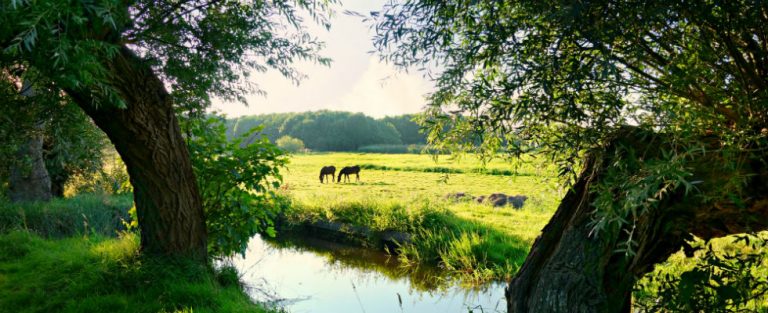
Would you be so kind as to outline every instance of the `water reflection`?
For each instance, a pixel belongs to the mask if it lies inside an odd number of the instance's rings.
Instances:
[[[316,238],[283,237],[266,241],[257,236],[251,240],[246,257],[234,260],[235,266],[244,274],[243,279],[250,286],[249,291],[256,300],[277,304],[294,313],[315,312],[362,312],[366,313],[387,312],[502,312],[506,306],[503,292],[504,284],[494,283],[481,287],[463,288],[434,268],[426,267],[403,267],[395,258],[374,250],[357,248]]]

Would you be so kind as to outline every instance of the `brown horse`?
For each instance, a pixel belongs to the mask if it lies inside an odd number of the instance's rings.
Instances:
[[[331,179],[326,179],[327,182],[332,182],[335,175],[336,169],[334,166],[325,166],[321,169],[319,178],[321,183],[323,183],[325,176],[326,178],[329,174],[330,175]]]
[[[356,176],[356,180],[359,181],[359,177],[360,167],[356,165],[355,166],[345,167],[340,170],[338,176],[337,183],[340,182],[343,174],[345,178],[345,182],[349,181],[349,175],[351,174],[355,174]]]

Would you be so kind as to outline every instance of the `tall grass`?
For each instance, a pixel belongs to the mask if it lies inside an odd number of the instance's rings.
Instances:
[[[120,238],[106,239],[100,236],[78,237],[59,239],[44,239],[35,234],[20,229],[0,236],[0,312],[166,312],[266,312],[260,306],[253,304],[229,271],[215,271],[208,267],[183,260],[140,257],[138,250],[138,236],[124,233]]]
[[[318,202],[314,204],[296,203],[283,215],[290,226],[298,226],[320,221],[344,223],[349,225],[365,227],[374,233],[391,231],[404,232],[412,235],[412,240],[397,247],[395,252],[402,263],[416,265],[429,264],[439,266],[460,279],[465,283],[474,284],[509,278],[514,274],[526,256],[532,240],[539,231],[521,236],[496,229],[476,220],[459,217],[447,208],[447,202],[424,199],[408,205],[397,201],[356,201]],[[378,238],[371,236],[365,244],[369,246],[376,246]]]
[[[98,234],[104,236],[114,236],[118,230],[124,229],[123,220],[128,220],[127,212],[132,205],[132,195],[111,196],[102,194],[83,194],[71,198],[55,199],[49,202],[36,202],[20,203],[0,202],[0,234],[15,229],[24,229],[38,234],[45,237],[64,237],[83,234]]]

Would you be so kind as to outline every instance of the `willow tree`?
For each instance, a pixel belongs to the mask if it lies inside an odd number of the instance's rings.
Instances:
[[[321,44],[307,34],[301,23],[300,12],[327,26],[327,1],[225,1],[191,0],[187,1],[43,0],[5,0],[0,3],[0,65],[33,68],[74,101],[106,133],[125,163],[132,183],[141,233],[141,246],[143,253],[188,256],[202,261],[206,259],[206,234],[204,214],[189,155],[177,122],[177,112],[199,113],[209,106],[211,95],[230,100],[243,100],[243,93],[259,90],[245,80],[251,72],[273,69],[294,80],[301,77],[290,65],[294,60],[305,59],[328,63],[316,54]]]
[[[768,33],[768,2],[762,1],[499,1],[441,1],[409,0],[388,5],[380,12],[374,12],[375,42],[385,59],[404,67],[417,67],[436,77],[436,88],[421,122],[430,129],[431,143],[460,150],[490,154],[501,151],[512,154],[533,153],[550,157],[571,180],[571,187],[507,290],[509,312],[629,312],[632,286],[637,279],[684,245],[693,235],[706,239],[736,233],[763,230],[768,227]]]

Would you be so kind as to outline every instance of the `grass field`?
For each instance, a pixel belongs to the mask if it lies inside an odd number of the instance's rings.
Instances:
[[[509,277],[523,261],[531,244],[553,213],[561,196],[557,189],[555,169],[533,159],[513,164],[498,159],[483,165],[479,160],[469,157],[457,160],[450,160],[443,156],[436,160],[427,155],[360,154],[352,153],[294,155],[284,175],[283,192],[294,200],[288,218],[297,223],[320,220],[341,222],[364,226],[380,231],[391,230],[405,231],[417,235],[413,246],[402,247],[401,257],[408,261],[437,263],[474,281]],[[445,199],[445,194],[461,192],[476,196],[503,193],[509,195],[525,195],[529,198],[521,210],[467,201],[452,202]],[[319,168],[333,164],[337,169],[349,165],[361,165],[360,181],[321,184],[319,180]]]
[[[478,160],[469,158],[453,161],[442,158],[436,162],[430,156],[424,155],[331,153],[293,156],[288,168],[284,173],[284,188],[293,197],[300,202],[368,200],[396,200],[404,202],[427,199],[440,199],[449,193],[464,192],[477,196],[498,193],[527,195],[530,199],[526,204],[526,210],[552,212],[560,197],[556,189],[554,169],[534,162],[519,165],[516,175],[495,175],[476,173],[482,166]],[[371,165],[391,168],[386,170],[362,168],[359,182],[345,183],[319,184],[319,169],[327,165],[335,165],[337,169],[349,165]],[[513,165],[497,159],[484,167],[489,170],[514,170]],[[466,173],[442,173],[441,169],[464,171]]]

